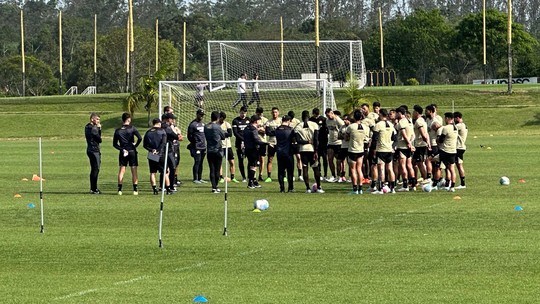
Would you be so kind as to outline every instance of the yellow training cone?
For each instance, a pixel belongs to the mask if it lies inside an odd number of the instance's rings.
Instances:
[[[14,198],[20,198],[23,197],[19,194],[16,194],[15,193]]]
[[[461,200],[461,197],[459,196],[454,196],[453,199],[456,200]]]
[[[22,178],[21,182],[22,181],[28,181],[28,178]]]

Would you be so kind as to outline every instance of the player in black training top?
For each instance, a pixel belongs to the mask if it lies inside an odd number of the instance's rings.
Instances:
[[[236,151],[238,159],[238,166],[240,170],[242,177],[242,182],[246,182],[245,166],[244,165],[245,153],[244,138],[243,134],[244,130],[250,123],[250,119],[246,116],[247,112],[247,107],[242,106],[240,109],[239,116],[232,120],[232,127],[233,133],[236,139],[235,144]]]
[[[102,141],[101,135],[101,131],[100,116],[95,113],[91,113],[90,117],[90,121],[85,127],[85,136],[87,144],[87,155],[89,159],[91,168],[90,177],[90,194],[101,194],[101,191],[97,188],[97,184],[101,161],[100,144]]]
[[[317,107],[312,110],[312,115],[309,120],[316,123],[319,127],[318,136],[318,140],[319,144],[317,148],[318,161],[320,162],[322,157],[322,162],[324,175],[321,179],[326,181],[327,177],[328,163],[327,155],[328,135],[329,133],[326,121],[326,117],[320,115],[320,111]]]
[[[278,179],[280,187],[280,192],[285,192],[285,178],[287,178],[288,184],[288,192],[294,192],[293,178],[294,176],[294,162],[292,145],[295,140],[294,130],[290,126],[291,116],[283,116],[281,125],[272,133],[276,138],[276,148],[278,168]]]
[[[161,176],[160,179],[161,183],[159,184],[162,185],[162,181],[164,176],[163,171],[165,155],[165,147],[167,143],[167,135],[161,127],[161,121],[158,117],[153,120],[153,127],[151,128],[145,133],[143,141],[143,146],[148,152],[148,158],[150,173],[150,181],[153,191],[154,195],[158,195],[158,189],[156,183],[156,174],[159,170]],[[169,184],[167,179],[165,184],[168,190],[169,188]]]
[[[126,166],[130,165],[131,169],[133,186],[133,194],[138,196],[138,180],[137,171],[138,161],[136,149],[142,140],[141,136],[137,129],[131,125],[131,115],[128,113],[123,113],[122,118],[123,123],[121,127],[115,130],[113,141],[113,145],[119,152],[119,162],[118,185],[118,195],[122,195],[122,187],[124,174],[125,174]],[[135,143],[135,137],[137,138]]]

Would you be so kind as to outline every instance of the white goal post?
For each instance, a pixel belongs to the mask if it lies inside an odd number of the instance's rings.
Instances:
[[[208,41],[208,60],[209,72],[208,76],[210,81],[223,80],[235,80],[243,73],[247,73],[249,80],[256,73],[263,79],[312,79],[317,78],[316,53],[315,41]],[[361,40],[343,40],[341,41],[320,41],[319,47],[320,71],[318,78],[328,80],[334,87],[343,86],[349,73],[355,76],[359,83],[360,89],[366,85],[366,72]]]
[[[311,114],[312,108],[319,108],[323,114],[325,108],[336,109],[332,86],[328,85],[326,79],[298,79],[294,80],[273,80],[245,81],[246,92],[243,101],[238,91],[239,81],[159,81],[159,112],[160,118],[165,106],[172,106],[177,119],[177,126],[185,133],[189,124],[195,117],[197,109],[202,108],[208,114],[204,121],[208,123],[211,111],[224,111],[227,115],[227,121],[231,122],[237,116],[241,107],[246,104],[248,108],[248,116],[254,115],[257,107],[263,107],[265,117],[269,118],[272,107],[277,107],[280,111],[280,116],[286,115],[290,111],[294,112],[296,118],[301,119],[301,111],[308,110]]]

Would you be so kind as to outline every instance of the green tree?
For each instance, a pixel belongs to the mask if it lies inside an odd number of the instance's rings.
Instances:
[[[126,29],[118,29],[98,39],[98,88],[100,92],[117,92],[125,90],[126,70]],[[133,59],[135,63],[134,74],[135,80],[148,75],[153,75],[155,68],[155,32],[151,29],[143,29],[135,26],[135,49]],[[77,58],[79,58],[75,66],[85,67],[78,70],[72,70],[75,75],[70,81],[79,82],[79,80],[83,82],[93,79],[93,48],[88,44],[82,44],[78,51]],[[167,72],[166,78],[170,79],[174,77],[174,71],[178,64],[179,60],[179,52],[170,41],[163,39],[159,39],[159,63]]]
[[[42,61],[32,56],[25,56],[26,62],[26,94],[28,95],[37,96],[55,94],[57,91],[57,81],[54,76],[50,67]],[[16,55],[4,58],[0,63],[0,89],[6,96],[22,96],[22,69],[21,65],[22,59],[20,55]]]
[[[144,104],[144,107],[147,112],[148,126],[150,126],[152,118],[151,117],[152,110],[157,106],[159,98],[159,82],[165,79],[165,75],[169,74],[171,69],[163,68],[150,75],[146,75],[140,78],[140,79],[137,91],[129,95],[126,99],[124,106],[125,110],[131,113],[133,118],[136,110],[140,108],[141,104]]]
[[[486,13],[486,32],[487,66],[488,76],[497,77],[506,77],[506,73],[507,67],[506,63],[508,54],[507,49],[507,15],[497,10],[488,10]],[[468,15],[459,22],[456,28],[457,32],[453,38],[453,42],[454,50],[458,50],[464,54],[479,70],[483,64],[482,19],[482,13]],[[512,40],[513,52],[517,62],[523,61],[538,43],[538,41],[525,31],[522,25],[514,22],[512,26],[513,38]],[[520,72],[515,71],[516,75]]]
[[[378,97],[372,94],[366,94],[363,90],[359,89],[359,82],[354,74],[347,73],[347,84],[345,90],[347,97],[346,101],[342,105],[345,114],[351,113],[354,109],[360,108],[363,103],[367,103],[370,104],[375,101],[380,101]]]
[[[406,17],[397,17],[387,23],[385,27],[386,31],[384,38],[385,56],[386,68],[393,68],[398,71],[398,75],[402,81],[411,78],[417,78],[423,84],[430,83],[432,75],[442,66],[444,62],[443,58],[447,54],[449,39],[452,29],[450,25],[441,14],[439,10],[425,11],[419,10]]]

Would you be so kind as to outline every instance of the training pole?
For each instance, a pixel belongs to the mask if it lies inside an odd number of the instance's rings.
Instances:
[[[159,241],[159,248],[163,248],[162,237],[162,233],[163,213],[164,198],[165,190],[165,184],[167,168],[168,152],[168,143],[166,144],[165,155],[165,160],[163,170],[163,179],[161,187],[162,187],[161,195],[160,210],[159,227],[158,231]]]
[[[44,233],[44,217],[43,196],[43,189],[42,160],[42,139],[40,136],[39,141],[39,167],[40,187],[40,215],[41,219],[40,222],[40,233]]]
[[[455,111],[455,105],[453,100],[452,102],[452,113],[456,112]]]
[[[227,227],[228,213],[228,202],[227,198],[228,192],[228,180],[229,172],[228,153],[228,149],[226,146],[225,151],[225,176],[224,181],[225,181],[224,202],[224,228],[223,235],[226,236],[228,235]]]

